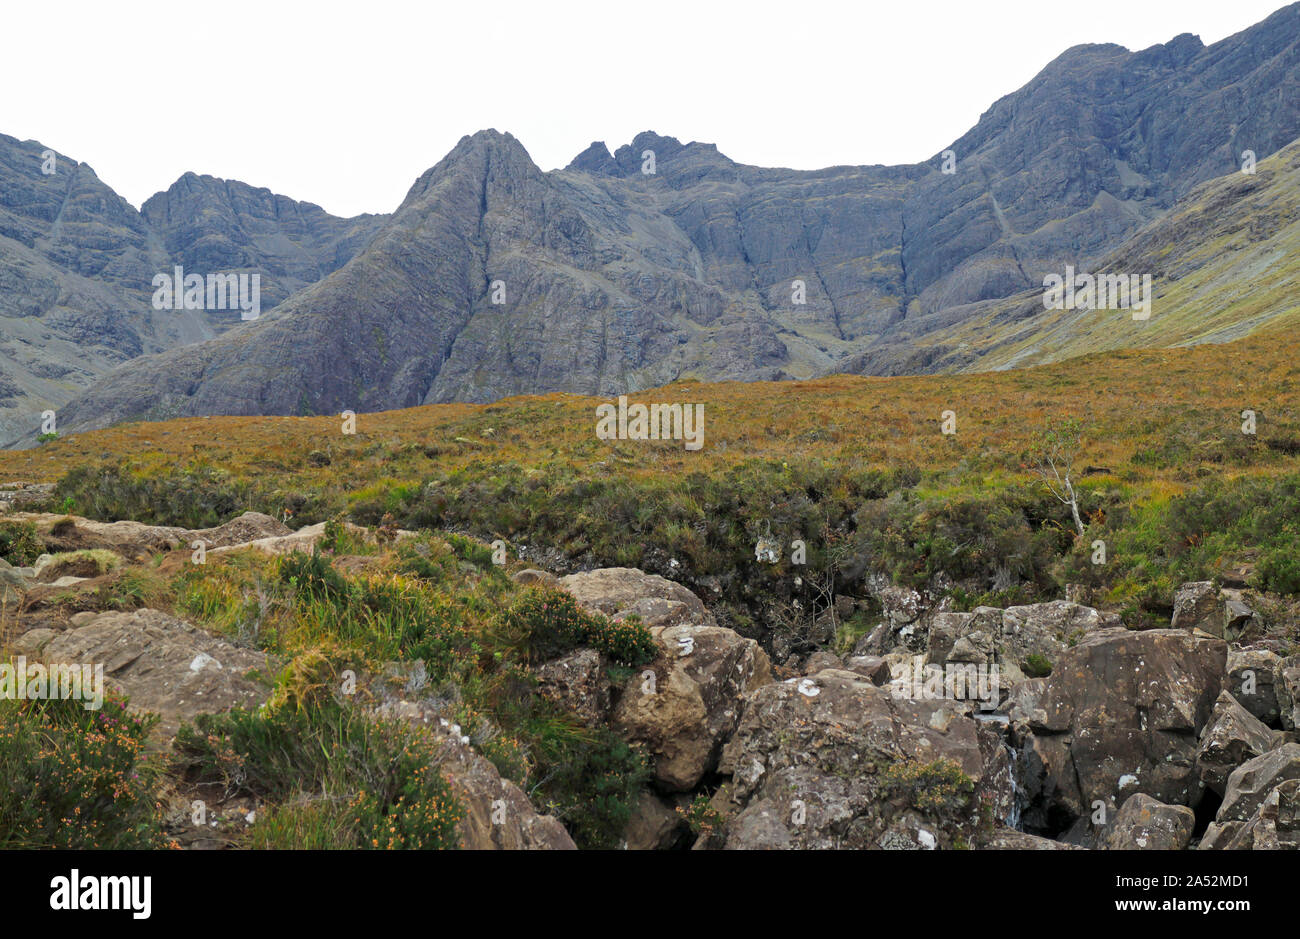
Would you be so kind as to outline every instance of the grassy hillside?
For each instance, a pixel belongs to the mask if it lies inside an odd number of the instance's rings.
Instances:
[[[866,575],[953,595],[962,603],[1056,597],[1067,582],[1081,582],[1140,624],[1165,616],[1176,582],[1242,567],[1260,586],[1289,592],[1293,576],[1285,557],[1297,537],[1286,517],[1300,450],[1295,345],[1284,336],[1254,336],[1232,343],[1185,349],[1113,352],[1014,372],[890,379],[849,377],[783,384],[676,384],[631,399],[704,404],[705,445],[695,453],[672,441],[601,441],[595,435],[597,400],[567,395],[511,399],[487,406],[448,405],[358,416],[355,435],[344,435],[340,418],[214,418],[123,426],[50,442],[34,450],[0,453],[0,479],[59,482],[51,507],[107,519],[124,517],[199,527],[253,508],[303,524],[341,515],[374,526],[388,513],[401,525],[505,539],[518,556],[560,570],[607,564],[634,565],[681,580],[716,601],[731,625],[758,636],[784,631],[794,643],[815,641],[809,604],[792,604],[817,576],[834,576],[838,589],[863,596]],[[1085,427],[1077,468],[1088,535],[1076,539],[1067,508],[1045,490],[1031,469],[1042,432],[1073,418]],[[755,564],[754,541],[768,526],[780,542],[807,541],[808,566]],[[1098,538],[1111,545],[1106,566],[1088,564],[1089,546]],[[1243,434],[1241,412],[1256,411],[1257,434]],[[941,414],[955,412],[957,433],[941,434]]]

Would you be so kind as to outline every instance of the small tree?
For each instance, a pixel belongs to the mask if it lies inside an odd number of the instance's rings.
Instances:
[[[1048,427],[1041,435],[1032,456],[1034,463],[1033,468],[1051,494],[1061,502],[1069,506],[1078,536],[1083,538],[1085,531],[1078,504],[1078,497],[1072,483],[1073,467],[1081,446],[1082,434],[1082,423],[1070,417],[1057,427]]]

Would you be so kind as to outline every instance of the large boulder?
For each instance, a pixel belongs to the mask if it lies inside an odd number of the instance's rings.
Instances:
[[[1197,773],[1204,786],[1222,796],[1229,776],[1238,766],[1270,750],[1277,734],[1248,712],[1226,689],[1217,699],[1210,719],[1202,730],[1196,756]]]
[[[1199,630],[1212,636],[1232,641],[1241,638],[1260,623],[1258,617],[1245,601],[1243,593],[1235,589],[1220,589],[1213,582],[1187,582],[1176,589],[1174,600],[1171,627],[1176,629]]]
[[[1109,817],[1134,793],[1143,792],[1169,804],[1195,805],[1202,791],[1195,769],[1198,736],[1209,719],[1224,680],[1227,649],[1224,641],[1196,636],[1182,630],[1129,631],[1120,627],[1089,632],[1076,646],[1063,652],[1051,676],[1027,681],[1014,688],[1007,705],[1028,802],[1023,820],[1030,830],[1055,834],[1093,815],[1099,802]]]
[[[693,790],[704,775],[716,767],[720,749],[737,725],[744,693],[772,681],[769,657],[753,640],[742,638],[732,630],[714,626],[680,625],[650,630],[662,650],[657,658],[629,680],[613,712],[613,726],[629,741],[645,744],[653,759],[655,783],[668,792]]]
[[[292,534],[292,529],[278,520],[262,513],[248,511],[234,519],[213,528],[186,531],[184,538],[188,545],[201,539],[208,548],[231,546],[269,538],[286,536]]]
[[[731,777],[727,800],[733,813],[726,826],[725,847],[732,849],[769,848],[946,848],[974,836],[985,803],[995,819],[1009,817],[1013,800],[1010,760],[997,732],[966,714],[962,704],[949,701],[916,701],[899,697],[860,674],[831,668],[815,675],[763,686],[747,696],[739,727],[724,748],[718,771]]]
[[[1242,824],[1224,846],[1229,850],[1300,850],[1300,779],[1291,779],[1274,787],[1248,821]]]
[[[1098,839],[1098,848],[1112,850],[1183,850],[1190,842],[1195,824],[1195,813],[1188,807],[1167,805],[1142,793],[1136,793],[1126,800],[1120,810]]]
[[[131,710],[160,714],[159,733],[168,738],[173,737],[182,721],[192,720],[200,714],[220,712],[234,707],[255,708],[268,698],[268,658],[263,652],[235,646],[201,629],[158,610],[144,609],[126,613],[103,613],[83,626],[59,633],[43,645],[41,655],[49,663],[102,665],[106,682],[129,696]]]
[[[1288,743],[1244,763],[1230,774],[1226,787],[1224,798],[1215,819],[1216,824],[1248,821],[1264,801],[1272,789],[1284,781],[1300,778],[1300,744]]]
[[[1283,661],[1282,657],[1268,649],[1240,649],[1230,651],[1227,658],[1228,679],[1227,688],[1250,713],[1265,724],[1276,726],[1281,714],[1276,686]]]
[[[561,577],[560,585],[575,597],[579,605],[591,612],[598,612],[618,621],[636,614],[647,627],[667,627],[685,625],[716,626],[716,621],[693,592],[681,584],[632,568],[604,568]]]

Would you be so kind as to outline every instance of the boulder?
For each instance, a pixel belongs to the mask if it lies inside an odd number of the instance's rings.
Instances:
[[[1203,631],[1220,638],[1223,636],[1223,619],[1224,609],[1219,590],[1213,582],[1186,582],[1175,590],[1171,628],[1191,630],[1199,628]]]
[[[237,647],[194,626],[158,610],[144,609],[126,613],[104,613],[80,628],[66,630],[43,645],[42,656],[50,663],[103,665],[106,683],[128,695],[132,711],[154,712],[161,716],[157,732],[166,738],[173,737],[182,721],[192,720],[200,714],[220,712],[234,707],[255,708],[267,700],[269,689],[259,678],[269,677],[268,658],[263,652]]]
[[[705,774],[715,768],[722,743],[731,735],[739,718],[742,695],[771,681],[771,667],[767,654],[753,640],[742,638],[732,630],[710,625],[681,625],[650,630],[661,648],[659,656],[629,681],[614,710],[613,725],[627,740],[644,744],[653,758],[655,782],[666,791],[686,791],[694,788]]]
[[[547,571],[531,568],[518,571],[511,575],[511,579],[517,584],[525,586],[534,585],[553,587],[559,587],[559,578]]]
[[[1195,824],[1195,813],[1189,807],[1167,805],[1142,793],[1136,793],[1128,798],[1099,838],[1098,848],[1112,850],[1183,850],[1190,842]]]
[[[728,799],[735,813],[726,826],[725,847],[732,849],[771,848],[947,848],[971,836],[978,827],[982,804],[997,818],[1009,817],[1014,802],[1009,758],[998,734],[946,701],[915,701],[899,698],[857,673],[832,669],[811,676],[763,686],[747,695],[740,723],[724,749],[718,772],[732,776]]]
[[[1283,660],[1280,656],[1268,649],[1242,649],[1229,652],[1227,662],[1228,679],[1227,688],[1250,713],[1262,722],[1275,727],[1279,721],[1281,712],[1279,706],[1276,684]]]
[[[1230,773],[1243,763],[1268,751],[1273,746],[1275,733],[1246,710],[1226,689],[1216,701],[1212,714],[1202,731],[1196,755],[1197,774],[1204,786],[1222,796]]]
[[[1291,779],[1272,788],[1250,819],[1235,828],[1233,833],[1224,846],[1229,850],[1300,850],[1300,779]]]
[[[185,544],[189,545],[198,540],[202,540],[209,549],[213,548],[238,545],[269,538],[291,535],[294,531],[278,520],[262,513],[247,511],[238,517],[221,525],[211,528],[186,531],[184,536]]]
[[[1279,662],[1276,673],[1276,682],[1274,688],[1278,704],[1280,722],[1286,730],[1300,730],[1300,656],[1291,656]]]
[[[290,554],[296,551],[311,552],[313,548],[324,536],[326,522],[321,522],[314,525],[304,527],[290,534],[269,536],[235,545],[228,545],[207,549],[208,555],[218,555],[246,549],[253,549],[277,556]]]
[[[570,575],[560,579],[560,585],[574,596],[579,605],[591,612],[598,612],[618,621],[636,614],[647,627],[668,627],[686,625],[716,627],[716,622],[696,595],[683,585],[633,568],[604,568]]]
[[[1300,744],[1288,743],[1252,759],[1241,765],[1230,774],[1226,785],[1224,798],[1215,819],[1216,824],[1222,826],[1226,823],[1248,821],[1263,803],[1272,789],[1284,781],[1300,778]]]
[[[813,674],[828,668],[843,668],[844,664],[838,656],[826,651],[818,651],[809,656],[802,665],[802,670],[805,675]]]
[[[1007,707],[1018,752],[1027,803],[1023,820],[1030,831],[1060,832],[1077,820],[1090,817],[1098,801],[1112,814],[1132,795],[1140,791],[1168,804],[1195,805],[1202,791],[1195,770],[1198,736],[1209,720],[1224,680],[1227,648],[1222,640],[1196,637],[1182,630],[1131,631],[1112,627],[1087,634],[1075,647],[1064,651],[1051,676],[1027,681],[1013,688]]]

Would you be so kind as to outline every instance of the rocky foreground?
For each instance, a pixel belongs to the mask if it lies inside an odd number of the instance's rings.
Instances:
[[[888,588],[880,624],[845,658],[823,651],[775,667],[758,643],[718,624],[699,597],[680,584],[633,569],[608,567],[558,578],[533,568],[514,571],[515,582],[548,584],[570,593],[583,609],[621,621],[636,615],[649,629],[660,650],[656,659],[618,684],[600,653],[586,646],[534,667],[538,688],[592,727],[609,727],[646,750],[653,770],[623,837],[628,849],[697,848],[1275,849],[1300,847],[1300,656],[1286,656],[1281,642],[1258,638],[1256,617],[1240,593],[1205,583],[1184,585],[1174,599],[1173,628],[1130,632],[1116,614],[1067,601],[967,612],[927,608],[918,595]],[[57,549],[23,568],[0,561],[0,584],[12,654],[50,663],[103,663],[109,682],[130,697],[133,708],[161,715],[154,742],[165,747],[182,723],[203,714],[266,703],[277,664],[263,652],[218,636],[163,610],[87,611],[65,616],[41,598],[104,578],[112,569],[202,541],[210,556],[252,549],[274,555],[313,548],[325,525],[293,530],[270,517],[251,512],[216,528],[195,530],[17,512],[5,518],[33,523]],[[372,683],[375,715],[429,726],[444,742],[440,768],[466,807],[459,834],[468,848],[573,848],[567,829],[497,771],[419,684]],[[188,822],[192,795],[179,786],[169,793],[173,829],[180,844],[208,848],[257,817],[258,801],[243,795],[216,806],[202,828]],[[997,676],[996,687],[978,696],[934,677],[956,674]],[[353,529],[358,537],[399,540],[411,533]]]

